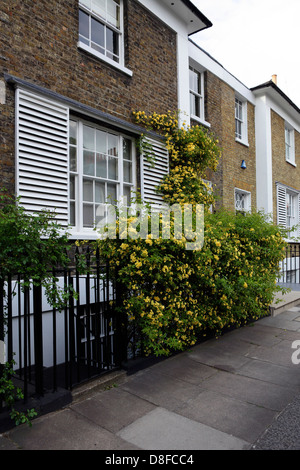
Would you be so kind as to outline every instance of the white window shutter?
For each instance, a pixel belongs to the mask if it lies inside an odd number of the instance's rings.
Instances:
[[[277,184],[277,224],[286,227],[287,223],[287,213],[286,194],[286,189],[284,186]]]
[[[16,102],[16,115],[17,149],[16,176],[17,194],[20,198],[20,204],[29,213],[39,212],[44,209],[55,211],[57,221],[65,227],[68,223],[68,144],[68,129],[69,109],[59,103],[22,89],[17,89]]]
[[[149,146],[150,144],[150,160],[145,153],[141,157],[141,175],[142,197],[144,202],[152,205],[153,207],[162,205],[164,201],[161,195],[157,193],[157,188],[163,178],[169,171],[169,156],[167,148],[163,142],[147,137],[146,141]]]

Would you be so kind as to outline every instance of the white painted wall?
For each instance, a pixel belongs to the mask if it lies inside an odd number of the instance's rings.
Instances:
[[[272,169],[272,150],[271,127],[271,116],[270,107],[265,96],[263,96],[256,99],[255,118],[256,146],[256,168],[257,190],[257,209],[266,213],[272,218],[273,214],[273,192]]]

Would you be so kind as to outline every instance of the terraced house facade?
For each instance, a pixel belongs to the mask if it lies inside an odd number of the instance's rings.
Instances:
[[[145,202],[160,206],[162,200],[155,188],[169,168],[168,153],[161,137],[152,132],[146,133],[156,156],[153,167],[135,144],[145,130],[134,124],[133,111],[164,113],[179,111],[180,124],[198,124],[210,130],[219,141],[222,154],[216,173],[207,173],[207,178],[217,196],[217,209],[223,206],[234,211],[246,212],[259,208],[270,214],[274,221],[290,228],[300,221],[300,189],[298,172],[300,145],[300,111],[272,81],[250,90],[191,39],[193,34],[211,26],[211,22],[188,0],[46,0],[12,0],[0,3],[0,185],[20,197],[21,205],[30,213],[46,209],[55,210],[58,221],[64,226],[70,226],[71,240],[90,240],[98,236],[93,229],[107,203],[125,196],[128,200],[139,192]],[[28,354],[39,365],[42,377],[44,369],[66,364],[67,376],[71,359],[81,366],[86,365],[88,354],[94,368],[94,355],[104,348],[104,343],[114,344],[112,318],[103,310],[104,298],[99,295],[97,309],[95,298],[86,299],[88,288],[70,318],[71,309],[59,317],[47,306],[37,318],[39,330],[30,309],[11,315],[12,332],[10,349],[16,353],[17,367],[25,369],[21,342],[31,345],[32,327],[41,334],[43,326],[48,347]],[[78,344],[68,337],[68,325],[77,330]],[[101,355],[96,366],[102,371],[109,367]],[[108,283],[104,289],[107,301],[111,292]],[[110,353],[114,365],[114,350],[112,345]],[[58,336],[65,334],[66,340]]]
[[[92,228],[97,219],[97,209],[110,199],[129,198],[139,191],[146,202],[162,203],[154,188],[168,170],[168,155],[158,135],[149,135],[157,156],[155,170],[138,153],[135,143],[143,131],[134,124],[132,111],[163,112],[180,110],[180,123],[199,124],[211,130],[219,141],[222,151],[222,156],[216,173],[206,175],[217,195],[217,208],[222,206],[234,210],[249,211],[256,207],[274,215],[274,221],[284,224],[294,224],[299,221],[297,170],[299,122],[299,110],[272,82],[249,89],[192,40],[193,34],[211,26],[211,22],[188,0],[167,1],[147,0],[76,0],[26,1],[12,0],[1,5],[0,106],[1,133],[0,138],[0,174],[2,186],[21,197],[22,204],[30,213],[45,208],[56,210],[58,220],[64,225],[71,224],[72,239],[94,237]]]
[[[1,4],[1,50],[0,61],[1,105],[0,176],[4,187],[21,197],[21,203],[29,213],[46,208],[55,210],[59,223],[70,226],[73,239],[94,237],[92,228],[97,219],[97,209],[111,198],[115,200],[125,196],[129,199],[138,189],[146,202],[160,203],[154,187],[168,170],[168,156],[163,144],[155,135],[149,136],[157,157],[157,165],[153,171],[136,151],[135,142],[143,130],[134,125],[132,112],[138,110],[161,113],[178,110],[185,97],[177,90],[183,90],[188,73],[181,65],[187,63],[188,35],[212,25],[188,0],[171,3],[167,1],[107,0],[80,0],[22,1],[15,0]]]

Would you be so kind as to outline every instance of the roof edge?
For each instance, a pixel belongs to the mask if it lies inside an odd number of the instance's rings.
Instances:
[[[282,98],[286,100],[289,105],[293,107],[296,112],[300,114],[300,109],[284,92],[271,80],[267,82],[266,82],[255,87],[252,87],[251,90],[253,92],[265,89],[271,88],[275,90]]]
[[[205,26],[202,28],[196,31],[189,34],[189,36],[205,29],[209,28],[213,26],[212,22],[189,0],[181,0],[182,3],[194,14],[203,22]]]

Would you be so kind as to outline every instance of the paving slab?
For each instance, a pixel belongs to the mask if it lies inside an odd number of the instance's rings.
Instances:
[[[155,408],[155,405],[121,389],[117,388],[96,395],[92,397],[70,406],[70,409],[80,414],[99,426],[111,432],[116,433],[121,429]]]
[[[124,441],[119,437],[98,426],[85,418],[69,409],[65,409],[57,413],[51,414],[34,421],[31,429],[26,426],[21,426],[14,429],[12,435],[14,443],[22,449],[31,450],[105,450],[116,449],[123,450],[136,448]]]
[[[132,377],[125,383],[121,385],[121,389],[150,402],[151,403],[169,410],[174,411],[188,400],[197,396],[201,390],[201,386],[182,381],[180,375],[176,378],[165,375],[158,372],[154,369],[150,369],[141,372]]]
[[[157,408],[118,433],[119,437],[145,450],[241,450],[245,450],[249,448],[249,442],[244,441],[235,437],[195,421],[161,408]]]
[[[269,348],[264,346],[260,346],[253,352],[248,354],[247,357],[254,359],[258,359],[262,361],[271,363],[294,369],[296,373],[297,367],[292,361],[292,357],[293,351],[292,347],[293,341],[289,340],[282,339],[275,347]]]
[[[168,361],[164,361],[154,366],[153,370],[161,374],[175,378],[194,385],[200,385],[208,378],[217,373],[217,370],[204,364],[202,364],[196,361],[188,354],[183,353],[181,354],[169,359]]]
[[[206,380],[203,385],[206,390],[211,390],[235,399],[266,408],[275,411],[281,412],[295,397],[299,390],[288,386],[286,386],[273,384],[253,378],[230,373],[223,371],[218,371],[217,373]]]
[[[224,351],[222,348],[211,349],[207,348],[202,349],[198,348],[189,353],[189,357],[196,361],[209,366],[213,367],[217,369],[226,370],[233,373],[241,367],[251,361],[251,360],[243,355],[238,355],[233,352]]]
[[[7,450],[11,451],[13,450],[17,450],[19,449],[18,445],[14,442],[12,442],[8,436],[6,436],[0,435],[0,451]]]
[[[246,363],[238,370],[238,374],[253,378],[274,384],[295,387],[300,387],[300,373],[295,373],[295,369],[254,359]]]
[[[228,337],[225,339],[229,342],[232,341],[235,336],[241,342],[249,343],[253,347],[246,352],[249,352],[254,349],[254,346],[258,346],[262,345],[269,346],[273,346],[280,342],[280,338],[277,337],[276,331],[273,331],[273,328],[270,328],[269,325],[264,325],[263,319],[258,322],[248,325],[247,325],[240,329],[236,329],[228,333]],[[273,327],[276,320],[272,318],[272,325]],[[266,317],[270,319],[272,317]]]
[[[206,390],[199,394],[196,399],[191,400],[178,410],[177,408],[177,413],[218,430],[229,434],[248,442],[254,442],[261,434],[277,415],[278,413],[272,410],[248,403],[238,399],[234,399],[221,393],[210,390]]]

